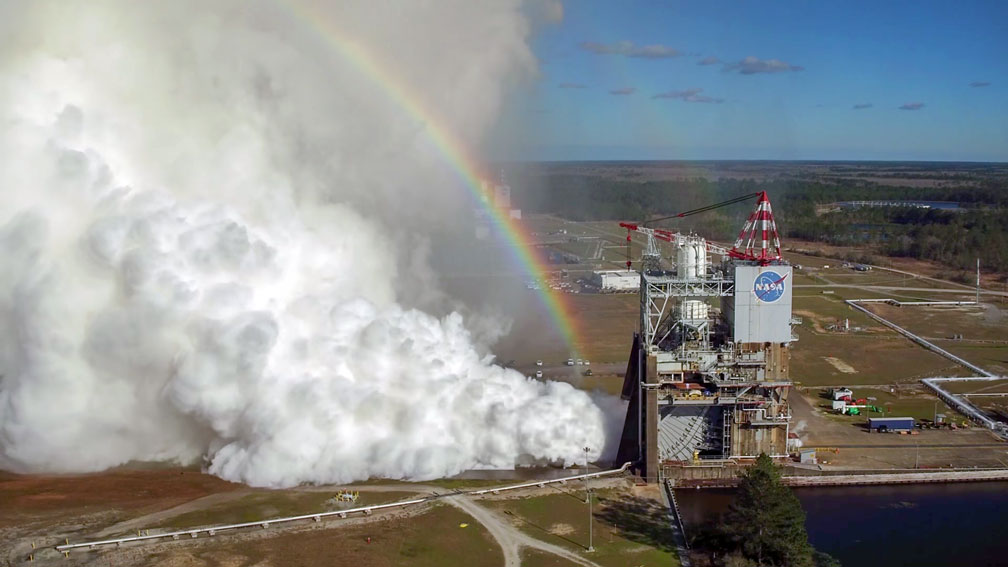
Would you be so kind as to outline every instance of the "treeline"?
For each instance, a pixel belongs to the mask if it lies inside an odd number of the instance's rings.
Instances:
[[[969,187],[896,187],[868,184],[858,180],[821,181],[788,179],[734,179],[710,180],[702,178],[658,181],[639,181],[586,174],[553,174],[512,181],[513,200],[527,212],[556,214],[574,220],[622,220],[641,221],[671,215],[760,191],[768,191],[782,236],[833,244],[859,246],[874,254],[938,261],[957,270],[969,270],[979,257],[985,270],[1008,271],[1008,192],[998,179],[988,179]],[[690,217],[667,221],[656,225],[695,233],[722,241],[734,241],[752,205],[738,204]],[[860,200],[952,201],[964,208],[958,211],[901,207],[844,209],[822,212],[823,206],[833,202]]]
[[[789,225],[787,234],[792,237],[841,245],[855,245],[867,247],[881,255],[937,261],[955,270],[971,272],[978,258],[986,271],[1008,272],[1008,209],[968,209],[957,212],[909,208],[865,208],[827,213],[820,216],[804,217]]]

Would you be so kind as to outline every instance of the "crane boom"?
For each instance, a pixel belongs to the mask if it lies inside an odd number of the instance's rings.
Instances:
[[[704,240],[706,251],[737,259],[758,261],[763,263],[780,259],[780,239],[765,190],[734,198],[721,202],[667,216],[647,220],[642,223],[620,222],[619,226],[627,229],[627,269],[631,267],[630,253],[631,233],[638,232],[646,235],[648,240],[645,257],[657,256],[656,238],[678,245],[684,245],[689,240],[695,238],[667,230],[648,227],[646,224],[676,218],[682,218],[716,209],[758,197],[757,204],[742,230],[734,246],[730,249],[722,247]]]

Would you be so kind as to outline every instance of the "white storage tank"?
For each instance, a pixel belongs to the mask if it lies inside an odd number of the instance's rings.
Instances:
[[[701,239],[697,239],[688,241],[678,247],[677,254],[677,274],[680,279],[695,279],[705,277],[707,263],[705,242]]]
[[[681,303],[681,319],[685,320],[698,322],[707,320],[709,313],[709,305],[703,301],[697,300],[687,300]]]

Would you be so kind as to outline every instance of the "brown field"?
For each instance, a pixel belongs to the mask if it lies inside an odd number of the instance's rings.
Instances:
[[[261,490],[238,498],[167,518],[157,523],[156,527],[181,529],[219,524],[251,522],[266,518],[292,516],[324,511],[343,509],[406,500],[417,497],[415,492],[360,492],[357,502],[333,506],[326,503],[336,491],[313,491]]]
[[[103,522],[112,523],[127,516],[135,516],[166,508],[212,494],[236,490],[243,487],[202,473],[195,469],[151,465],[151,469],[141,470],[120,469],[87,475],[52,476],[0,474],[0,528],[16,526],[23,527],[72,517],[111,513]]]
[[[871,311],[914,333],[930,339],[944,339],[951,338],[953,334],[962,334],[966,340],[982,340],[999,341],[1008,346],[1008,310],[994,305],[987,304],[981,307],[971,306],[939,306],[899,307],[883,304],[872,304],[865,306]]]
[[[404,565],[429,567],[503,564],[503,557],[499,547],[480,524],[460,510],[439,504],[423,515],[409,518],[394,518],[367,523],[328,528],[324,525],[315,529],[262,535],[246,538],[224,538],[188,542],[184,545],[163,545],[102,552],[100,564],[105,564],[105,558],[111,564],[161,564],[215,567],[257,565],[356,567],[379,567]]]

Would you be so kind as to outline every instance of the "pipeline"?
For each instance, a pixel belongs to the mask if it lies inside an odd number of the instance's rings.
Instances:
[[[986,377],[996,377],[996,375],[989,372],[980,367],[969,362],[935,345],[899,326],[873,313],[867,309],[859,305],[860,302],[870,303],[889,302],[894,300],[884,299],[852,299],[844,301],[845,303],[875,320],[905,336],[914,342],[977,373]],[[918,305],[926,303],[924,302],[916,302]],[[903,305],[911,305],[907,301]],[[933,304],[933,302],[926,302],[928,304]]]
[[[1003,437],[1008,436],[1008,427],[1004,424],[990,418],[968,401],[951,393],[940,386],[938,382],[951,381],[978,380],[997,380],[1003,378],[965,360],[945,350],[915,334],[871,312],[856,303],[878,303],[882,302],[898,305],[923,305],[950,304],[946,302],[905,302],[901,303],[890,299],[851,299],[844,302],[850,306],[864,313],[871,318],[907,337],[912,341],[981,375],[976,377],[966,378],[927,378],[920,380],[924,385],[933,391],[944,402],[969,418],[979,423]],[[973,302],[960,302],[964,304],[976,304]]]
[[[214,526],[163,533],[149,534],[72,544],[68,543],[55,546],[56,552],[67,553],[71,550],[83,548],[94,549],[101,546],[120,545],[133,542],[151,542],[168,538],[177,540],[184,536],[196,538],[201,534],[213,536],[220,532],[258,526],[268,529],[271,525],[305,520],[313,520],[318,523],[324,518],[335,516],[346,518],[349,514],[360,513],[368,515],[375,511],[418,504],[442,498],[449,495],[435,495],[422,498],[392,503],[374,505],[344,510],[322,512],[250,522]],[[563,484],[572,481],[601,477],[625,472],[632,464],[627,462],[621,468],[554,479],[533,482],[490,489],[454,492],[450,495],[479,495],[531,487],[543,487],[548,484],[557,483]]]

